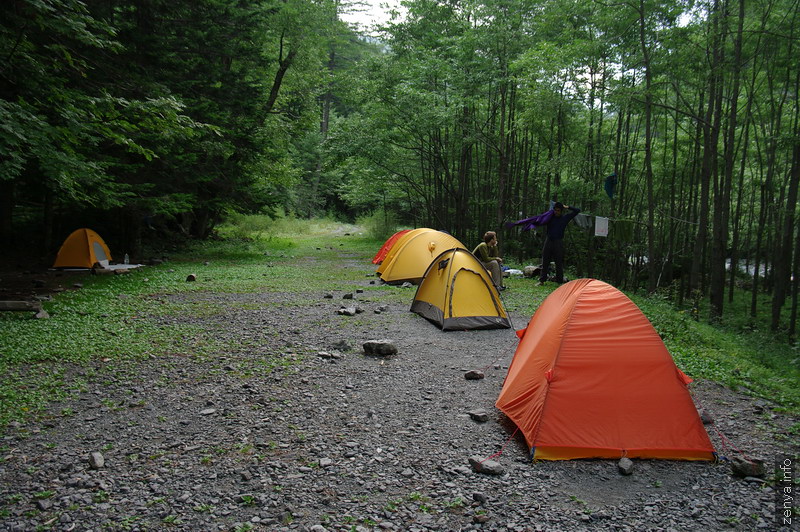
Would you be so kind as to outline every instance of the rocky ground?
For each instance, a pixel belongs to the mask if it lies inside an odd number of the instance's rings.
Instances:
[[[324,293],[213,294],[194,293],[171,297],[217,302],[221,313],[205,318],[190,318],[194,324],[241,347],[228,353],[200,356],[174,355],[126,364],[108,360],[74,370],[74,377],[87,381],[84,391],[70,400],[52,405],[50,414],[38,421],[10,426],[3,435],[0,468],[0,530],[18,531],[185,530],[359,530],[455,531],[460,530],[789,530],[776,517],[776,492],[769,479],[778,454],[798,455],[799,445],[787,431],[796,420],[774,411],[769,401],[751,399],[709,381],[692,384],[694,399],[714,420],[708,431],[720,453],[730,458],[742,452],[766,459],[768,480],[734,477],[728,462],[635,461],[633,475],[620,475],[616,461],[598,460],[530,463],[526,445],[493,406],[518,340],[511,330],[444,333],[408,310],[414,290],[371,284],[367,277],[359,286],[344,286],[327,299]],[[361,345],[371,339],[391,339],[399,353],[388,357],[366,356]],[[504,469],[501,475],[475,473],[468,462],[471,457],[492,458]],[[365,311],[355,316],[337,315],[346,293],[355,293],[353,304]],[[468,370],[483,370],[485,379],[466,380]],[[396,290],[408,290],[408,304],[397,304]],[[340,267],[370,269],[343,257]],[[177,316],[162,322],[164,328],[188,318]],[[485,410],[487,421],[469,415],[474,410]],[[520,328],[531,316],[512,316]]]

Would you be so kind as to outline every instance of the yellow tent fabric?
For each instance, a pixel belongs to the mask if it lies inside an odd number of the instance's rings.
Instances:
[[[381,274],[381,279],[387,283],[408,281],[416,284],[420,282],[433,259],[439,255],[442,251],[454,248],[466,248],[459,240],[449,234],[439,231],[429,230],[417,233],[404,241],[396,243],[389,254],[394,254],[390,261],[388,256],[384,261],[386,265]]]
[[[381,263],[376,270],[377,275],[381,275],[386,269],[396,256],[398,252],[408,240],[422,233],[434,231],[434,229],[428,228],[417,228],[406,233],[396,240]]]
[[[86,228],[82,228],[75,231],[68,236],[62,245],[53,264],[53,268],[92,268],[95,263],[99,263],[103,266],[108,266],[111,256],[109,249],[101,237],[93,230]]]
[[[511,324],[490,275],[480,261],[466,249],[457,248],[444,251],[431,262],[420,283],[410,310],[417,313],[438,325],[444,330],[463,330],[509,328]]]

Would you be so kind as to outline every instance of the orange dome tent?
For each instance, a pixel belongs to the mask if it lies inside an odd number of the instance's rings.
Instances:
[[[638,307],[620,291],[610,285],[594,279],[579,279],[563,285],[548,296],[535,313],[525,330],[518,331],[520,341],[496,404],[522,430],[534,458],[554,460],[581,458],[656,458],[698,460],[712,460],[714,450],[687,388],[690,379],[677,368],[658,334]]]
[[[372,264],[380,264],[386,257],[392,247],[397,241],[400,237],[412,230],[406,229],[398,231],[388,238],[383,245],[376,254],[372,260]]]
[[[57,255],[53,268],[92,268],[96,262],[107,268],[111,257],[109,249],[101,237],[93,230],[86,228],[82,228],[74,231],[66,238]]]

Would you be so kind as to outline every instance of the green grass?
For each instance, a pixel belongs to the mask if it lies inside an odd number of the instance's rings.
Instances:
[[[380,291],[384,302],[410,304],[414,290],[367,285],[365,274],[374,271],[369,261],[383,242],[371,237],[359,228],[325,220],[306,221],[287,218],[277,220],[243,217],[219,230],[224,239],[198,243],[176,254],[160,266],[142,268],[120,276],[85,276],[83,289],[62,292],[44,305],[52,318],[37,321],[25,313],[0,313],[0,429],[13,420],[22,420],[44,413],[49,404],[85,390],[92,379],[103,379],[104,372],[116,372],[117,376],[133,370],[132,362],[149,357],[159,360],[177,356],[206,357],[256,348],[255,339],[234,345],[217,338],[207,320],[200,327],[197,323],[228,311],[205,294],[222,293],[254,294],[291,292],[298,305],[318,301],[320,292],[337,292],[358,282],[367,292]],[[657,329],[681,369],[694,378],[710,379],[776,402],[785,411],[800,413],[800,367],[797,347],[775,339],[749,320],[745,326],[733,319],[717,327],[696,321],[658,296],[632,298]],[[510,290],[502,294],[505,306],[517,319],[513,326],[520,330],[555,286],[538,287],[533,279],[509,278]],[[264,354],[260,364],[266,369],[285,369],[293,362],[277,355]],[[364,268],[331,268],[331,263],[344,258]],[[226,303],[246,310],[264,305],[246,300]],[[189,273],[197,275],[197,282],[185,282]],[[61,415],[70,415],[69,410],[60,409]],[[746,302],[747,294],[741,293],[739,299]]]

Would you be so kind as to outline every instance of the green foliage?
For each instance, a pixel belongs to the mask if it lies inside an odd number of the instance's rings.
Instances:
[[[364,215],[358,218],[356,224],[365,228],[366,234],[369,238],[376,240],[385,240],[397,231],[397,225],[396,215],[392,212],[388,212],[383,209],[378,209],[368,215]]]

